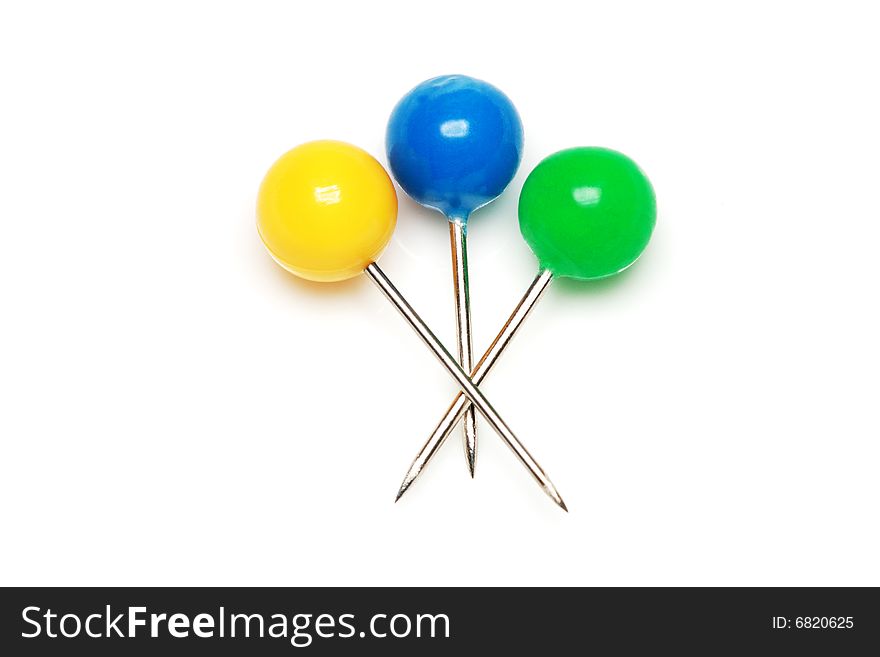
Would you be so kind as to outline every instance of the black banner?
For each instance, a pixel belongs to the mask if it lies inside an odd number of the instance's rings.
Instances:
[[[744,654],[814,654],[837,655],[876,654],[880,646],[880,597],[876,588],[781,588],[565,589],[537,588],[485,589],[436,588],[15,588],[2,590],[0,655],[108,655],[159,654],[164,656],[204,654],[290,655],[294,654],[337,655],[379,651],[388,655],[445,655],[477,649],[510,650],[518,654],[550,650],[563,654],[584,654],[595,648],[627,654],[653,646],[650,652],[703,655],[738,649]]]

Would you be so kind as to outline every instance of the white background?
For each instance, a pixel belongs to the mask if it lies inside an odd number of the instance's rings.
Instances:
[[[2,584],[497,585],[880,584],[878,354],[880,132],[877,21],[868,2],[609,3],[587,2],[478,3],[448,0],[440,2],[4,2],[0,14],[0,547]],[[483,389],[552,477],[572,511],[564,515],[547,499],[484,422],[475,481],[467,476],[458,431],[400,504],[392,504],[397,484],[455,391],[446,374],[366,278],[325,286],[298,281],[275,266],[259,242],[254,223],[255,194],[262,175],[278,155],[306,139],[335,138],[357,143],[384,161],[384,125],[398,97],[424,78],[456,71],[489,80],[510,95],[525,121],[524,164],[506,195],[471,220],[470,251],[475,347],[481,354],[536,272],[536,262],[518,233],[515,211],[522,180],[541,158],[562,147],[604,144],[639,161],[655,185],[660,210],[654,239],[639,264],[603,285],[554,284]],[[447,345],[454,343],[446,221],[401,197],[399,228],[380,263]]]

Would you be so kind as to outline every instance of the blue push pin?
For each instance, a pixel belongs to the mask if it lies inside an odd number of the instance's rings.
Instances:
[[[521,160],[523,141],[523,129],[518,113],[506,95],[488,83],[464,75],[449,75],[430,79],[418,85],[402,98],[392,112],[387,129],[386,142],[388,160],[394,177],[406,193],[420,204],[439,210],[449,221],[452,254],[459,360],[464,371],[472,372],[473,364],[466,245],[467,221],[473,211],[489,203],[501,194],[515,175]],[[464,446],[469,470],[473,478],[476,458],[476,429],[474,412],[471,408],[464,416]]]

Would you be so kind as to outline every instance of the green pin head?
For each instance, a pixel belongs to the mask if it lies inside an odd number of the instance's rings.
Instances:
[[[588,280],[605,278],[623,271],[639,257],[649,241],[655,224],[656,204],[653,189],[646,176],[632,160],[617,151],[595,147],[582,147],[560,151],[542,160],[529,175],[522,189],[519,202],[519,217],[521,233],[537,257],[542,268],[550,270],[554,276]]]

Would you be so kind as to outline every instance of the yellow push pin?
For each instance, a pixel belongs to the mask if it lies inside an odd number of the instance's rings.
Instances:
[[[454,378],[462,391],[506,443],[543,489],[562,509],[567,510],[565,504],[548,477],[460,366],[394,286],[375,262],[389,241],[396,223],[397,199],[393,184],[381,164],[363,150],[344,142],[324,140],[303,144],[284,154],[269,170],[261,185],[258,196],[257,223],[262,240],[276,262],[293,274],[313,281],[326,282],[345,280],[364,271],[402,315]]]

